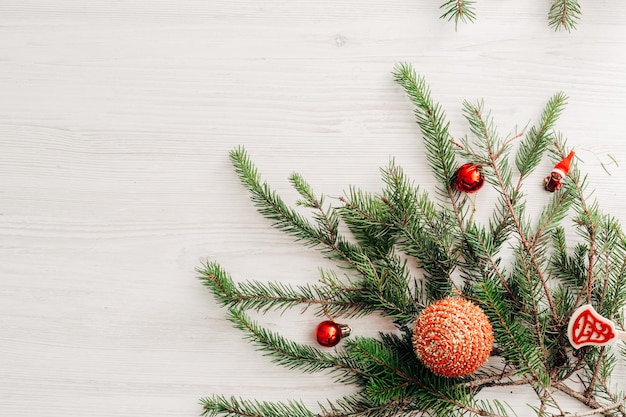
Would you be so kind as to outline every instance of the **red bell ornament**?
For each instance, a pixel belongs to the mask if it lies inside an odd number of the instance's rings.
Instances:
[[[327,347],[332,347],[338,344],[343,337],[349,336],[351,332],[351,328],[344,324],[339,324],[329,319],[318,324],[315,333],[317,342],[322,346]]]
[[[467,163],[460,166],[455,174],[453,181],[455,189],[460,192],[471,193],[477,192],[484,184],[484,176],[482,172],[482,166],[471,163]]]

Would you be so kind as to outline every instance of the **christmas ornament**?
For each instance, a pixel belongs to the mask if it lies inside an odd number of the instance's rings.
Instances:
[[[567,176],[570,166],[572,160],[574,155],[574,151],[571,151],[564,159],[557,163],[551,172],[549,176],[544,179],[544,186],[546,191],[553,192],[560,189],[562,186],[562,179]]]
[[[332,347],[338,344],[343,337],[349,336],[351,332],[351,328],[344,324],[339,324],[329,319],[318,324],[315,333],[317,342],[322,346],[327,347]]]
[[[617,339],[626,340],[626,332],[616,330],[615,323],[602,316],[589,304],[585,304],[577,309],[572,315],[569,322],[567,332],[571,345],[577,349],[588,345],[605,346]]]
[[[454,176],[453,182],[456,190],[467,193],[473,193],[479,190],[484,184],[484,177],[481,166],[471,163],[467,163],[460,166]]]
[[[457,377],[471,374],[484,364],[490,355],[494,340],[491,325],[487,317],[481,309],[471,302],[459,297],[449,297],[432,304],[424,309],[416,321],[413,337],[414,349],[419,359],[431,370],[436,374],[448,377]]]

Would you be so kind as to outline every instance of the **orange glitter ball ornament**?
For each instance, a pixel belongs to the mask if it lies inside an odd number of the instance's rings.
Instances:
[[[457,377],[471,374],[484,364],[490,355],[494,341],[492,327],[487,317],[481,308],[471,302],[459,297],[448,297],[432,304],[423,310],[416,322],[413,337],[413,345],[418,358],[432,371],[437,374],[448,377]]]

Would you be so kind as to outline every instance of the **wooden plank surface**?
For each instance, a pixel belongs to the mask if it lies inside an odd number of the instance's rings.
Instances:
[[[197,399],[216,392],[269,400],[301,399],[310,405],[351,392],[325,375],[306,375],[276,367],[246,343],[224,318],[224,313],[196,278],[195,268],[205,259],[216,259],[238,279],[274,279],[295,283],[314,282],[323,260],[314,252],[293,243],[258,216],[230,168],[227,151],[244,144],[267,180],[289,201],[296,199],[285,178],[293,171],[299,172],[319,191],[335,197],[352,184],[374,191],[381,186],[378,169],[393,157],[426,189],[433,186],[409,103],[390,75],[395,63],[409,61],[430,83],[434,98],[446,108],[455,137],[469,133],[461,115],[462,101],[484,98],[505,136],[537,119],[545,102],[558,90],[571,97],[559,126],[580,155],[600,203],[624,222],[626,99],[626,1],[585,1],[578,31],[554,33],[546,24],[548,0],[503,1],[478,0],[478,23],[458,27],[438,19],[438,1],[344,1],[98,0],[86,2],[66,0],[2,0],[0,12],[0,416],[193,416],[202,412]],[[296,312],[259,318],[296,340],[309,343],[317,318]],[[507,396],[513,406],[523,411],[532,394],[518,388],[488,395]],[[360,321],[352,325],[356,334],[371,335],[390,326],[383,321]],[[608,176],[602,167],[610,154],[619,162]],[[489,207],[493,194],[478,195],[477,207]]]

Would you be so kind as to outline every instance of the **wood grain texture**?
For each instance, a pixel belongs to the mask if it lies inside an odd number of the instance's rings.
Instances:
[[[571,100],[558,126],[578,150],[601,205],[624,221],[626,102],[626,1],[585,1],[580,29],[572,33],[555,33],[546,25],[547,0],[478,1],[479,23],[458,28],[438,19],[437,1],[346,1],[98,0],[87,2],[64,0],[3,0],[0,11],[0,416],[192,416],[200,414],[199,398],[216,392],[270,400],[301,399],[310,405],[351,392],[324,375],[305,375],[273,366],[233,330],[207,290],[200,285],[193,270],[205,259],[216,259],[236,277],[302,283],[317,280],[317,268],[325,263],[316,253],[295,244],[259,217],[233,174],[226,153],[237,145],[245,145],[268,181],[289,201],[296,199],[285,178],[297,170],[320,192],[339,196],[351,183],[373,191],[381,186],[378,169],[394,157],[425,188],[433,187],[408,101],[389,75],[396,62],[410,61],[432,86],[434,98],[447,109],[454,136],[468,134],[460,113],[462,100],[485,99],[504,135],[535,121],[544,104],[555,91],[565,91]],[[295,314],[261,318],[297,341],[310,342],[315,317]],[[524,410],[533,393],[515,389],[485,394],[507,397],[515,408]],[[364,321],[353,325],[356,334],[372,335],[389,324]],[[620,164],[609,177],[601,167],[610,153]],[[486,192],[477,197],[477,205],[487,206],[493,196]]]

